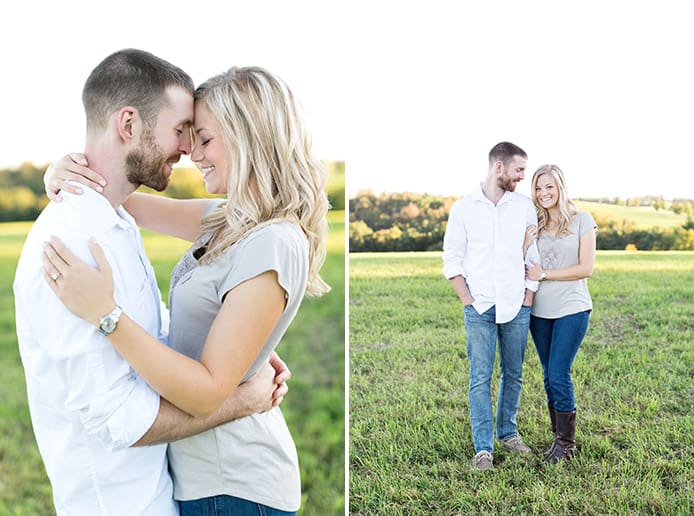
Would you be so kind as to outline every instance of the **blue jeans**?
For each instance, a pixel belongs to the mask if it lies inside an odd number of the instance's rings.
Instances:
[[[465,306],[464,310],[467,339],[467,353],[470,364],[469,383],[469,393],[470,415],[473,442],[476,453],[484,450],[492,452],[494,443],[494,429],[491,394],[491,382],[498,339],[501,375],[497,404],[496,425],[496,435],[498,440],[505,440],[517,435],[516,418],[519,405],[522,382],[522,370],[525,350],[527,345],[530,308],[523,305],[513,320],[502,324],[495,323],[495,306],[480,315],[472,306]]]
[[[178,502],[181,516],[287,516],[293,516],[297,512],[289,512],[276,509],[247,500],[227,495],[219,495],[195,500],[183,501]]]
[[[588,328],[590,311],[585,311],[555,319],[545,319],[531,315],[530,329],[543,370],[544,384],[548,402],[552,402],[557,412],[572,412],[575,408],[575,404],[573,384],[571,377],[571,369],[574,359]]]

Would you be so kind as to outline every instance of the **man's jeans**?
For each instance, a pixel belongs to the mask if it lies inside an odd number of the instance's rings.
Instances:
[[[500,324],[495,323],[495,306],[480,315],[471,305],[464,308],[468,358],[470,363],[469,384],[469,401],[473,443],[476,453],[484,450],[492,452],[494,443],[492,403],[491,396],[491,381],[496,353],[496,344],[498,339],[499,347],[501,375],[497,405],[497,439],[505,440],[517,435],[516,418],[520,400],[523,362],[528,336],[530,313],[530,307],[522,306],[514,319],[506,323]]]
[[[289,512],[276,509],[260,504],[236,497],[228,495],[218,495],[195,500],[183,501],[178,501],[181,516],[293,516],[297,512]],[[268,468],[272,468],[272,464],[268,464]],[[271,489],[270,485],[267,489]]]
[[[590,311],[585,311],[555,319],[547,319],[531,316],[530,329],[543,370],[544,384],[548,402],[552,402],[556,410],[560,412],[572,412],[575,408],[574,390],[571,375],[571,368],[576,354],[588,328]]]

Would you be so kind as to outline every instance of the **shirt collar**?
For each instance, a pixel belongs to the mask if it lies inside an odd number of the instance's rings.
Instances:
[[[64,202],[88,214],[85,218],[84,223],[94,232],[106,231],[114,227],[118,227],[123,229],[127,229],[136,225],[134,218],[121,206],[115,209],[111,205],[105,197],[90,188],[86,188],[82,187],[83,194],[79,195],[74,195],[67,192],[60,192],[64,198]]]
[[[472,200],[482,202],[493,204],[491,200],[486,197],[482,189],[483,182],[480,182],[470,195]],[[504,193],[496,205],[497,206],[513,200],[515,192],[505,191]]]
[[[482,187],[483,183],[481,182],[480,182],[470,195],[471,199],[475,201],[487,202],[491,202],[486,197],[483,192]]]

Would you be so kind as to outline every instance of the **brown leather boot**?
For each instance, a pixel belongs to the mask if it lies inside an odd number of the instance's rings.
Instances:
[[[569,459],[576,451],[575,439],[576,417],[576,410],[566,413],[555,411],[557,428],[554,448],[545,460],[545,462],[556,463],[561,460]]]
[[[549,448],[543,451],[543,456],[547,456],[551,454],[555,446],[556,438],[556,419],[555,410],[553,402],[548,402],[548,408],[550,419],[552,432],[553,436],[553,440]]]

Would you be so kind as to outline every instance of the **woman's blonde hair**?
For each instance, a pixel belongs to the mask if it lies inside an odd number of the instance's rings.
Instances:
[[[318,274],[325,259],[328,202],[325,190],[326,173],[320,162],[311,154],[309,134],[304,126],[293,94],[282,80],[260,67],[233,67],[229,71],[211,78],[195,89],[195,102],[203,102],[220,124],[229,158],[227,200],[202,220],[202,233],[212,234],[202,261],[209,263],[251,230],[282,220],[298,222],[309,241],[309,270],[307,294],[318,296],[331,290]]]
[[[557,205],[559,209],[559,224],[557,230],[557,236],[561,236],[569,233],[568,227],[572,219],[577,212],[577,208],[569,198],[564,174],[558,166],[551,164],[545,164],[537,169],[532,178],[531,185],[531,190],[533,201],[536,207],[538,219],[538,233],[546,228],[549,218],[548,210],[541,206],[538,202],[535,192],[539,178],[543,175],[547,174],[553,177],[557,186],[558,194]]]

